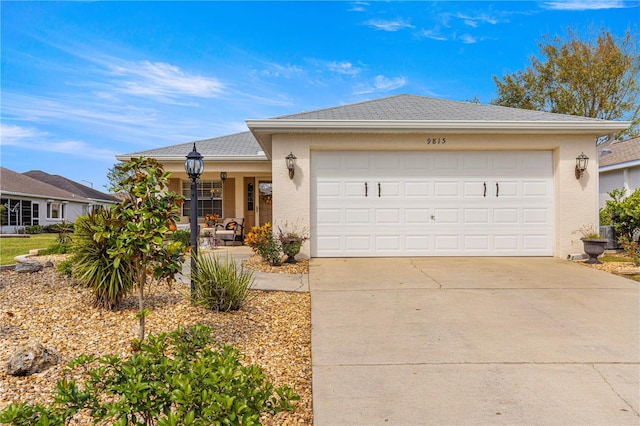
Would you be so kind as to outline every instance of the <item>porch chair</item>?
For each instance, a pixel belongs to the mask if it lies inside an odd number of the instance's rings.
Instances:
[[[236,241],[239,241],[242,246],[244,239],[244,218],[225,218],[222,223],[216,224],[216,238],[224,242],[225,246],[227,241],[231,241],[234,246]]]

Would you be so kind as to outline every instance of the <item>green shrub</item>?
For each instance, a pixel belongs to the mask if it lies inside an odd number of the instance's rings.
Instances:
[[[275,238],[273,234],[268,234],[262,239],[257,243],[257,252],[263,260],[271,265],[280,265],[282,261],[282,247],[279,241]]]
[[[81,409],[96,422],[105,421],[118,425],[200,425],[229,424],[260,425],[260,413],[276,414],[281,411],[294,411],[292,403],[300,398],[289,386],[274,388],[260,367],[255,365],[242,366],[240,353],[230,345],[213,350],[208,347],[211,343],[210,329],[203,325],[196,325],[186,330],[179,328],[174,332],[157,336],[149,335],[147,343],[140,343],[140,352],[125,360],[117,356],[105,356],[96,360],[93,356],[82,355],[70,363],[67,374],[75,376],[81,374],[83,383],[79,385],[75,379],[63,379],[57,383],[54,402],[50,406],[13,404],[0,412],[0,422],[24,425],[66,425]]]
[[[63,275],[69,277],[71,277],[73,273],[73,261],[69,259],[62,261],[58,264],[57,269],[57,271],[61,273]]]
[[[618,238],[626,238],[631,241],[636,231],[640,230],[640,189],[638,189],[625,198],[626,193],[626,189],[615,189],[608,193],[611,199],[606,201],[606,205],[601,211],[600,215],[601,223],[609,223],[614,226],[615,231]]]
[[[47,247],[41,254],[47,255],[54,254],[66,254],[72,251],[71,243],[65,243],[57,241]]]
[[[175,230],[169,237],[170,241],[176,241],[182,243],[185,248],[185,249],[190,246],[190,231],[186,230]]]
[[[117,305],[133,288],[135,272],[132,262],[117,261],[108,253],[115,245],[115,231],[119,228],[119,224],[115,219],[111,210],[99,210],[93,212],[88,216],[78,218],[76,222],[72,260],[73,264],[73,276],[83,285],[92,290],[94,297],[94,305],[113,310]],[[112,236],[100,238],[94,238],[97,232]]]
[[[44,227],[40,225],[33,225],[31,226],[26,226],[25,228],[25,232],[28,234],[40,234],[44,232]]]
[[[223,261],[215,257],[199,254],[196,260],[196,269],[190,274],[195,284],[195,297],[196,303],[208,309],[223,311],[238,310],[247,302],[250,290],[254,281],[253,272],[237,265],[233,260],[228,257]]]
[[[53,224],[47,225],[43,227],[43,231],[46,233],[73,233],[74,231],[74,224],[72,223],[67,222],[63,222],[58,224]]]

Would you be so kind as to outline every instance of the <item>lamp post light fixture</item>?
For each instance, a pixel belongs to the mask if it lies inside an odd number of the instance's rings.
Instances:
[[[286,156],[286,164],[289,174],[290,179],[293,179],[294,177],[296,162],[297,157],[291,152],[290,153],[290,154]]]
[[[587,168],[589,158],[583,153],[582,153],[576,158],[575,175],[576,179],[580,179]]]
[[[193,302],[195,299],[195,284],[193,278],[193,274],[196,267],[196,259],[198,252],[198,227],[197,223],[198,213],[198,194],[197,181],[203,171],[204,167],[203,158],[201,154],[197,152],[195,143],[194,142],[193,149],[186,157],[185,166],[185,170],[188,176],[191,180],[190,219],[190,234],[191,256],[191,297]]]

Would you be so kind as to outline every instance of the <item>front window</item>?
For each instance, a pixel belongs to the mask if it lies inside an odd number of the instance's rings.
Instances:
[[[197,202],[198,210],[198,217],[203,218],[207,214],[217,214],[221,217],[223,217],[222,212],[223,186],[221,181],[207,181],[203,180],[198,182],[198,198]],[[182,215],[188,217],[190,216],[191,205],[191,189],[190,191],[191,181],[182,181],[182,194],[185,198]]]
[[[5,226],[26,226],[37,225],[39,222],[38,207],[39,207],[38,203],[27,200],[20,200],[16,199],[2,198],[0,201],[0,225]]]
[[[64,219],[64,204],[59,202],[56,202],[51,201],[47,202],[47,215],[48,219],[57,219],[61,220]]]

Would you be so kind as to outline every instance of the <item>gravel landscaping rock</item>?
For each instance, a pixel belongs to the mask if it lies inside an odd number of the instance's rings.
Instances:
[[[109,311],[92,307],[90,293],[51,267],[32,274],[19,274],[13,271],[0,271],[0,362],[7,363],[18,348],[37,339],[43,346],[56,350],[60,359],[59,363],[40,373],[19,377],[9,375],[3,368],[0,372],[0,410],[13,402],[48,403],[52,400],[51,392],[68,362],[82,353],[98,356],[109,354],[131,355],[131,340],[137,337],[137,300],[134,295],[125,300],[117,311]],[[154,285],[146,302],[151,311],[146,321],[147,331],[154,334],[172,331],[179,325],[187,327],[197,323],[204,323],[212,328],[212,337],[218,342],[232,345],[244,353],[246,364],[258,364],[276,386],[288,384],[301,396],[294,413],[281,413],[274,418],[266,418],[263,424],[271,425],[312,424],[311,389],[310,298],[308,293],[269,292],[253,291],[247,305],[238,312],[217,313],[189,304],[189,284],[175,283],[170,287],[165,284]],[[56,265],[64,256],[43,256],[38,258],[43,262],[50,260]],[[78,420],[75,424],[91,424],[86,420]]]

